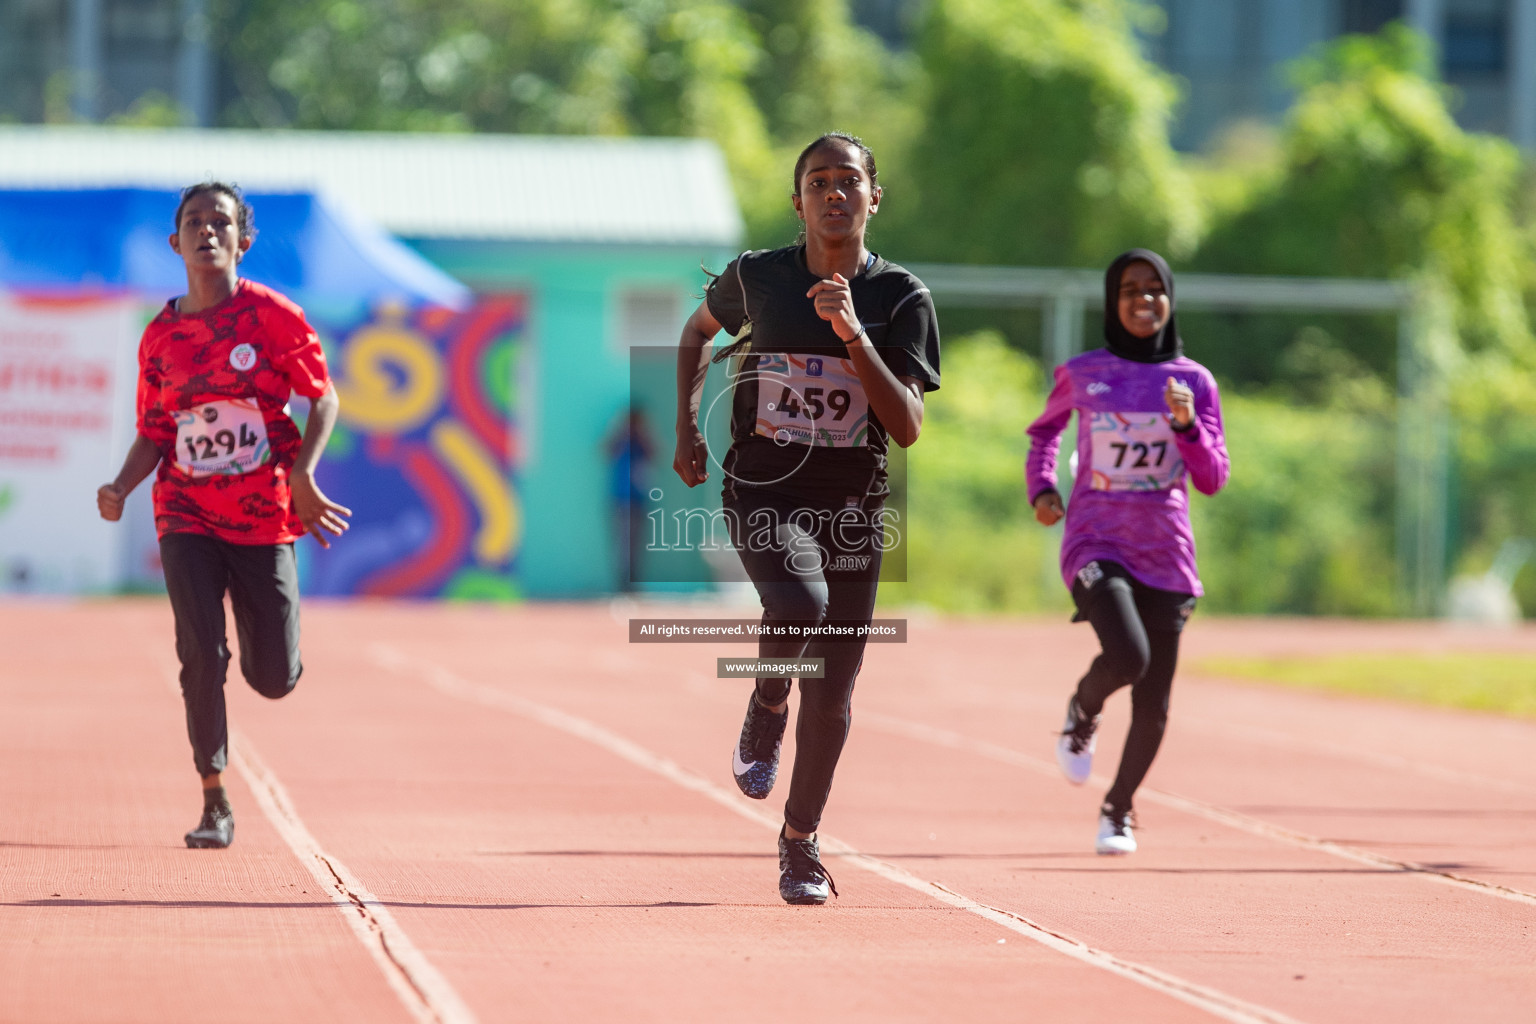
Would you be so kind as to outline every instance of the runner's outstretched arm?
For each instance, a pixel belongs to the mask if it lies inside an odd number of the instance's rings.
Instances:
[[[313,537],[325,548],[330,546],[322,530],[338,537],[349,528],[345,518],[352,515],[351,510],[328,499],[318,487],[314,478],[314,472],[335,424],[339,411],[339,398],[333,384],[328,384],[326,391],[312,402],[299,450],[290,474],[294,512]]]
[[[107,521],[118,521],[121,517],[125,500],[135,487],[156,469],[161,458],[161,453],[156,445],[140,434],[136,434],[119,473],[113,482],[104,485],[98,489],[97,496],[99,514]]]
[[[1068,369],[1064,365],[1055,369],[1054,384],[1044,411],[1027,430],[1031,446],[1026,462],[1025,478],[1030,501],[1039,523],[1051,527],[1064,516],[1064,506],[1057,488],[1057,464],[1061,433],[1066,428],[1073,411],[1073,386]]]
[[[710,357],[709,345],[722,327],[704,302],[700,304],[685,324],[680,338],[677,371],[677,442],[673,468],[688,487],[693,487],[709,479],[708,465],[709,457],[706,442],[698,423],[699,408]]]

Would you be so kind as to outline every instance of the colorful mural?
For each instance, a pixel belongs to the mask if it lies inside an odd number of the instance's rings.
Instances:
[[[320,487],[330,496],[353,510],[352,529],[324,553],[304,544],[304,591],[311,595],[440,596],[496,600],[515,599],[514,570],[523,532],[514,472],[520,456],[514,377],[526,323],[527,297],[513,294],[483,297],[461,312],[430,306],[383,306],[369,322],[341,332],[313,317],[324,338],[340,340],[326,346],[341,402],[340,420],[318,471]]]

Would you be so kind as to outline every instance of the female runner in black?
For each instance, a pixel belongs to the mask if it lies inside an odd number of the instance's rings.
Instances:
[[[885,534],[888,442],[907,447],[916,442],[922,426],[924,393],[939,387],[939,333],[929,292],[915,276],[865,248],[866,227],[882,201],[875,162],[869,148],[853,136],[830,132],[807,145],[796,163],[792,203],[805,228],[802,242],[784,248],[743,253],[716,278],[681,333],[675,470],[690,488],[708,479],[710,456],[698,418],[711,341],[723,327],[738,339],[718,357],[732,355],[732,444],[722,463],[724,509],[734,543],[764,605],[760,659],[823,658],[822,678],[800,677],[797,751],[779,844],[781,897],[792,904],[822,904],[836,889],[821,862],[815,835],[850,724],[851,696],[875,602]],[[766,799],[776,777],[791,681],[788,677],[758,677],[733,758],[733,773],[743,794]],[[807,629],[829,634],[807,639]]]

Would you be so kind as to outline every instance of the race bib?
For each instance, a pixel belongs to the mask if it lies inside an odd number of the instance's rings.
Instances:
[[[755,369],[758,386],[756,433],[783,443],[795,443],[827,447],[861,447],[867,444],[869,421],[868,399],[850,359],[789,354],[760,354]]]
[[[195,477],[243,474],[269,462],[271,454],[264,417],[255,399],[225,399],[183,410],[173,411],[172,415],[177,425],[176,464],[186,474]]]
[[[1089,424],[1091,440],[1091,488],[1100,491],[1149,491],[1170,489],[1178,482],[1185,470],[1167,414],[1138,412],[1093,412]]]

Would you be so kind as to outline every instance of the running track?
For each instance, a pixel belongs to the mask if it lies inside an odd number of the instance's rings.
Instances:
[[[855,701],[855,724],[824,825],[824,847],[843,896],[823,908],[788,908],[777,899],[773,831],[783,794],[759,804],[736,796],[726,766],[745,700],[744,684],[713,679],[714,657],[751,653],[745,646],[627,645],[624,617],[679,610],[312,603],[305,609],[305,677],[291,698],[270,704],[232,678],[229,691],[238,765],[226,776],[237,812],[237,844],[224,853],[180,848],[198,803],[176,695],[168,608],[150,600],[0,605],[0,1021],[769,1021],[816,1011],[824,1020],[1413,1022],[1533,1020],[1536,1003],[1536,724],[1180,676],[1165,750],[1139,799],[1142,852],[1123,860],[1095,858],[1090,847],[1101,780],[1076,790],[1055,775],[1050,749],[1068,688],[1091,652],[1091,631],[1058,623],[913,621],[909,644],[871,646]],[[1428,625],[1204,620],[1189,629],[1186,656],[1228,651],[1536,649],[1536,630],[1481,634]],[[1099,765],[1112,769],[1129,712],[1123,694],[1107,710]]]

